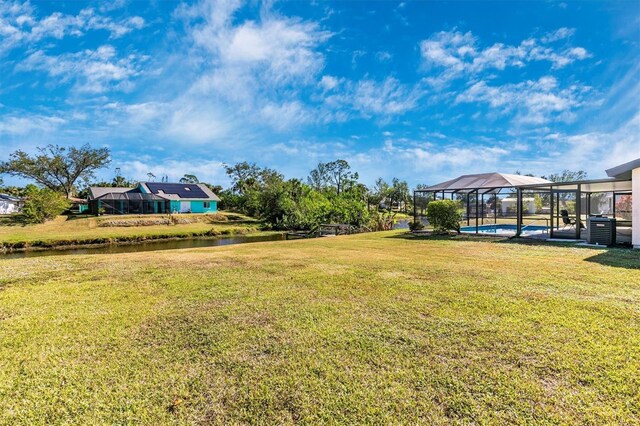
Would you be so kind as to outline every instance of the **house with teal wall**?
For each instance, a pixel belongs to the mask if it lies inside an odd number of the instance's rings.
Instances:
[[[141,182],[134,188],[112,187],[89,187],[89,209],[94,214],[136,214],[187,213],[217,213],[217,205],[220,200],[205,184],[192,184],[156,182]]]

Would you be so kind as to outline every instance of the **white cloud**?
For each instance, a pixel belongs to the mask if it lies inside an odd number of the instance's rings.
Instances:
[[[585,169],[593,176],[600,176],[604,175],[604,170],[640,157],[640,112],[636,114],[616,129],[609,132],[595,131],[570,135],[557,135],[554,143],[558,146],[559,157],[566,158],[571,158],[571,169]]]
[[[390,52],[386,51],[378,51],[376,54],[376,59],[380,62],[386,62],[391,60],[393,56]]]
[[[337,78],[333,76],[328,75],[324,75],[321,79],[320,81],[320,85],[323,89],[324,91],[328,91],[333,89],[337,87],[340,83],[340,79]]]
[[[415,107],[420,95],[417,91],[408,88],[393,77],[388,77],[380,83],[372,80],[361,80],[354,84],[352,97],[353,101],[353,108],[365,116],[376,115],[389,116],[403,113]]]
[[[377,117],[383,122],[394,116],[400,115],[416,107],[420,98],[425,94],[420,85],[410,86],[402,83],[394,77],[388,77],[381,81],[374,80],[366,78],[358,81],[343,81],[339,90],[329,95],[324,99],[326,107],[330,110],[348,113],[352,111],[365,118]]]
[[[105,45],[93,50],[85,50],[80,52],[63,54],[56,56],[49,56],[41,50],[35,51],[15,68],[20,71],[31,71],[38,70],[46,72],[52,77],[59,78],[59,82],[64,83],[75,80],[74,90],[89,93],[100,93],[113,89],[127,91],[132,85],[131,79],[140,74],[140,64],[145,58],[134,55],[118,58],[115,48],[109,45]]]
[[[490,86],[484,81],[477,82],[456,97],[455,103],[467,103],[471,102],[486,103],[492,108],[502,113],[516,112],[515,122],[527,124],[543,124],[550,121],[570,121],[574,116],[572,110],[585,104],[585,96],[591,88],[574,85],[564,89],[559,89],[556,78],[550,76],[546,76],[534,81],[530,80],[515,84],[507,84],[500,86]]]
[[[266,122],[270,123],[276,130],[283,131],[288,129],[296,125],[307,123],[313,121],[313,118],[303,104],[297,101],[290,101],[292,102],[276,103],[270,103],[265,105],[260,111],[260,115]]]
[[[188,104],[170,114],[170,119],[166,126],[166,130],[170,135],[179,140],[196,142],[197,143],[213,143],[228,135],[231,130],[230,122],[223,112],[208,106],[204,108],[195,108]]]
[[[330,34],[320,29],[317,23],[279,16],[265,10],[259,22],[248,20],[233,26],[232,18],[240,5],[238,2],[221,1],[214,4],[206,2],[198,7],[204,8],[205,15],[201,15],[206,22],[193,28],[192,35],[195,45],[211,53],[210,63],[214,64],[213,73],[231,69],[235,72],[244,75],[245,79],[258,81],[271,87],[291,83],[309,83],[322,68],[324,63],[323,55],[315,50],[317,46],[327,40]],[[244,84],[252,84],[245,80]]]
[[[571,37],[575,33],[575,29],[566,27],[562,27],[546,34],[540,39],[543,43],[551,43],[556,41],[565,39]]]
[[[186,20],[189,35],[193,43],[192,55],[205,64],[205,72],[195,80],[181,101],[202,104],[207,98],[211,108],[231,110],[244,114],[245,119],[257,126],[267,126],[280,131],[308,122],[314,115],[300,99],[300,90],[313,90],[324,65],[324,57],[317,48],[332,35],[322,30],[316,22],[280,16],[272,12],[268,5],[264,6],[259,20],[235,20],[242,3],[235,1],[205,1],[194,6],[180,8],[176,14]],[[327,90],[339,82],[327,75],[321,83]]]
[[[42,133],[50,133],[57,129],[68,121],[60,117],[54,116],[32,115],[26,114],[19,116],[12,115],[6,116],[0,116],[0,134],[5,134],[13,136],[20,136],[31,135],[37,132]]]
[[[439,74],[429,76],[426,81],[436,87],[442,87],[451,80],[466,75],[475,75],[483,71],[492,69],[503,70],[508,67],[522,67],[532,61],[550,61],[553,69],[562,68],[577,60],[583,60],[591,56],[583,47],[567,47],[559,48],[548,45],[567,38],[573,34],[574,29],[562,28],[544,36],[539,40],[532,38],[524,40],[518,45],[506,45],[502,43],[497,43],[485,48],[481,48],[477,38],[470,32],[463,33],[457,30],[437,32],[419,44],[424,67],[430,70],[439,70]]]
[[[169,181],[176,182],[186,174],[192,174],[198,177],[201,182],[205,182],[213,184],[226,184],[228,180],[225,174],[224,164],[216,160],[204,160],[196,162],[187,160],[173,159],[164,159],[120,160],[115,157],[112,165],[120,168],[123,175],[131,179],[146,181],[148,173],[153,173],[158,180],[163,176],[168,176]]]
[[[79,37],[90,31],[105,30],[109,32],[111,38],[118,38],[130,32],[144,27],[145,22],[142,17],[134,16],[117,20],[107,16],[101,15],[91,8],[82,9],[77,15],[67,15],[56,11],[50,15],[41,18],[37,16],[37,10],[27,2],[16,2],[0,2],[0,54],[16,47],[27,44],[31,44],[47,38],[61,39],[67,36]]]

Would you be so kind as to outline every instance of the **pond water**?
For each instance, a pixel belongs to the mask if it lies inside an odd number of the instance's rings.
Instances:
[[[83,248],[55,249],[36,251],[29,251],[0,254],[0,259],[23,258],[57,255],[76,255],[99,254],[112,254],[179,249],[209,247],[258,242],[271,241],[280,241],[285,239],[284,234],[277,233],[275,234],[253,236],[249,235],[242,235],[225,237],[181,239],[160,241],[151,241],[140,243]]]
[[[79,255],[128,253],[167,250],[221,246],[256,242],[273,241],[280,241],[285,240],[285,234],[275,233],[274,234],[253,236],[249,235],[209,238],[197,238],[153,241],[138,243],[78,248],[69,248],[41,250],[23,251],[0,254],[0,259],[25,258],[58,255]],[[394,225],[394,229],[408,229],[408,224],[411,219],[399,219]]]
[[[412,220],[415,220],[411,217],[412,218],[405,218],[396,220],[393,229],[409,229],[409,223],[414,221]],[[424,217],[420,217],[420,221],[423,225],[427,225],[428,223],[427,219]]]

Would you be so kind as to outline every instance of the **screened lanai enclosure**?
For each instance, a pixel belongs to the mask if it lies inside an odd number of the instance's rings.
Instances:
[[[414,220],[425,222],[426,207],[433,200],[450,199],[458,202],[462,213],[461,232],[483,234],[510,235],[538,238],[588,239],[588,230],[591,223],[607,220],[613,226],[618,242],[631,241],[631,181],[611,179],[558,183],[535,177],[497,173],[464,175],[452,180],[414,191]]]
[[[160,213],[170,213],[170,201],[156,195],[144,193],[133,190],[129,190],[126,192],[108,192],[95,199],[89,200],[89,209],[92,214],[137,214]]]
[[[570,182],[559,182],[548,184],[529,185],[519,188],[525,198],[531,194],[540,194],[548,204],[549,230],[549,238],[567,238],[585,240],[590,240],[594,228],[602,226],[604,222],[611,227],[613,234],[613,242],[626,244],[631,243],[632,231],[632,183],[630,179],[599,179]]]
[[[415,220],[425,222],[424,218],[429,201],[445,199],[450,199],[458,202],[462,211],[461,232],[484,234],[531,234],[544,232],[548,229],[549,219],[545,215],[545,210],[540,198],[531,195],[525,198],[521,198],[521,193],[518,188],[524,185],[548,184],[552,182],[539,178],[512,174],[494,173],[464,175],[454,179],[414,191],[414,212]],[[518,233],[518,215],[521,209],[523,222]],[[522,209],[517,208],[522,203]]]

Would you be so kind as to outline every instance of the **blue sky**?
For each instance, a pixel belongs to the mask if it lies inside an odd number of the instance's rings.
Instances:
[[[305,177],[317,163],[342,158],[349,161],[365,183],[396,176],[415,184],[433,183],[467,173],[495,171],[546,174],[568,169],[585,169],[592,178],[604,176],[604,169],[640,157],[640,2],[616,2],[477,2],[254,2],[223,0],[181,3],[168,1],[60,2],[0,2],[0,159],[19,148],[30,152],[45,144],[109,146],[114,161],[99,177],[110,178],[116,166],[130,179],[145,179],[148,172],[174,180],[188,172],[214,184],[227,184],[222,165],[246,160],[281,170],[288,177]]]

